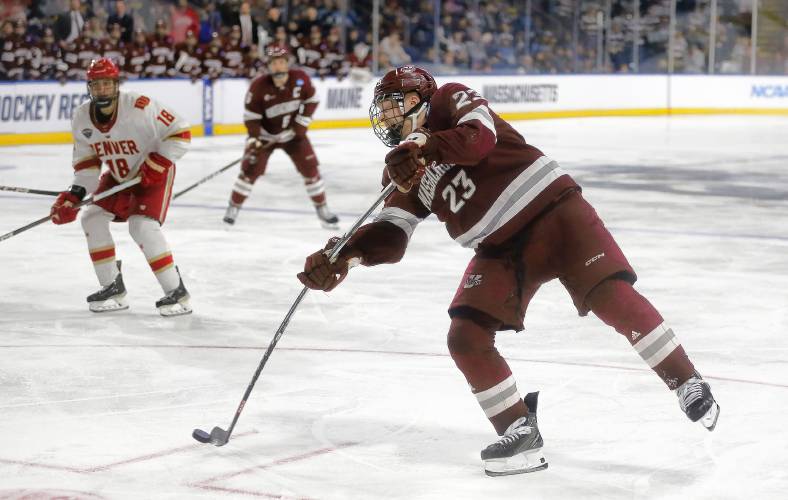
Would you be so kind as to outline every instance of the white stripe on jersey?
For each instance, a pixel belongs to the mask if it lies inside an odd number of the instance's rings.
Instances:
[[[311,123],[313,119],[311,117],[307,117],[302,115],[297,115],[294,120],[296,123],[301,125],[305,127],[308,127],[310,123]]]
[[[263,116],[263,115],[258,113],[247,110],[244,110],[244,114],[243,115],[244,121],[262,120]]]
[[[293,112],[299,109],[301,105],[301,100],[293,100],[273,105],[265,109],[264,113],[267,118],[273,118],[282,115],[288,114]]]
[[[379,214],[375,217],[374,222],[385,221],[392,223],[404,231],[409,239],[416,227],[423,219],[419,218],[413,214],[405,210],[395,207],[384,207]]]
[[[457,125],[458,125],[471,120],[479,120],[482,125],[492,132],[497,142],[497,134],[495,129],[494,122],[487,107],[482,104],[468,113],[458,120]]]
[[[476,248],[484,239],[510,221],[554,181],[565,173],[556,162],[546,156],[542,156],[527,168],[506,187],[482,218],[469,230],[454,239],[464,247]]]

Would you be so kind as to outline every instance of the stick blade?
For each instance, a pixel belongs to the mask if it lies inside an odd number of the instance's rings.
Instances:
[[[217,426],[213,428],[210,434],[200,429],[193,429],[192,437],[199,442],[207,444],[208,443],[212,444],[218,447],[225,445],[229,439],[229,433]]]

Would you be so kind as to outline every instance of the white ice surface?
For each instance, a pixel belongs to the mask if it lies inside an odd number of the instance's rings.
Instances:
[[[89,313],[84,297],[98,288],[79,224],[39,227],[0,243],[0,450],[0,498],[50,498],[62,493],[85,499],[191,498],[460,499],[658,499],[784,498],[788,489],[788,176],[788,120],[782,118],[678,117],[593,119],[519,122],[516,128],[576,177],[639,274],[637,288],[657,306],[713,389],[722,409],[718,427],[712,434],[685,419],[674,397],[621,337],[594,317],[579,318],[561,284],[546,285],[531,304],[523,334],[500,333],[497,346],[509,361],[522,392],[540,390],[540,424],[550,469],[530,475],[487,478],[477,455],[496,436],[447,353],[445,335],[449,322],[446,310],[471,253],[452,242],[439,222],[429,218],[416,231],[404,261],[396,266],[355,269],[336,292],[308,294],[264,370],[228,446],[218,448],[191,440],[192,428],[227,427],[268,342],[301,288],[295,277],[305,258],[333,234],[320,228],[298,176],[284,153],[276,153],[232,229],[220,222],[237,170],[228,172],[173,202],[165,230],[193,301],[194,315],[167,319],[158,316],[153,305],[162,292],[123,224],[112,225],[132,308],[106,316]],[[331,203],[345,230],[376,198],[385,150],[369,130],[311,132]],[[70,145],[13,147],[0,149],[0,184],[60,190],[70,183]],[[241,155],[243,137],[197,138],[178,166],[176,192]],[[0,193],[0,234],[48,214],[51,197]]]

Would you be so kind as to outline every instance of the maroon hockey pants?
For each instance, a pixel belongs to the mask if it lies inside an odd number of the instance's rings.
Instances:
[[[469,311],[465,314],[455,315],[451,322],[447,340],[449,351],[453,359],[476,394],[498,384],[512,374],[506,361],[499,353],[494,345],[496,332],[501,323],[488,316]],[[664,322],[658,311],[626,281],[615,279],[608,279],[596,286],[587,297],[587,304],[597,317],[623,335],[633,344],[642,340]],[[695,371],[682,346],[678,345],[667,357],[653,368],[670,389],[674,389],[687,380]],[[488,417],[498,434],[502,434],[513,421],[528,413],[525,405],[521,399],[494,416]],[[641,332],[636,335],[632,332]]]

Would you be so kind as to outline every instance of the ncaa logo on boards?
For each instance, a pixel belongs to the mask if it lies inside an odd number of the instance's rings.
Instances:
[[[464,289],[467,289],[475,287],[481,284],[483,280],[483,275],[479,274],[471,274],[467,276],[467,277],[465,282],[463,286]]]
[[[90,138],[92,135],[92,130],[88,128],[86,128],[82,130],[82,134],[87,138]]]

